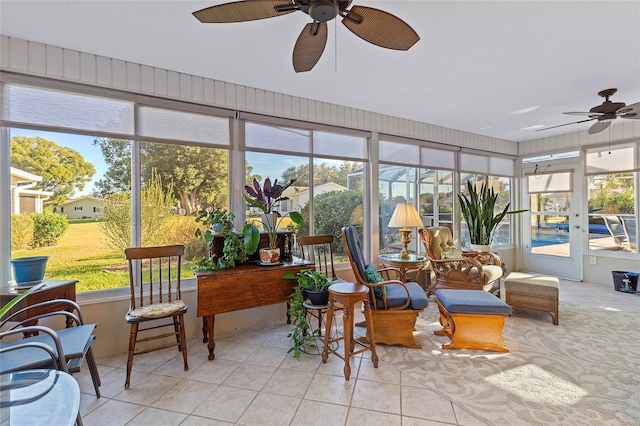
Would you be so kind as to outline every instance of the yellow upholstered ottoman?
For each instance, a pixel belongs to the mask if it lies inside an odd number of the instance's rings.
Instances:
[[[511,272],[505,279],[504,286],[506,297],[506,303],[512,307],[549,313],[553,320],[553,325],[558,325],[558,309],[559,287],[559,281],[557,277],[533,274],[522,272]]]

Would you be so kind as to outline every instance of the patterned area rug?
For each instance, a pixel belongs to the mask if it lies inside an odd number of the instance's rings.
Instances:
[[[548,314],[517,310],[506,321],[503,335],[510,353],[504,354],[470,350],[441,350],[440,345],[449,341],[447,337],[434,336],[432,331],[440,329],[436,302],[431,298],[428,309],[418,318],[416,338],[424,346],[420,351],[392,346],[378,345],[378,355],[419,381],[454,401],[493,425],[532,425],[551,424],[574,425],[640,425],[640,317],[629,314],[601,309],[589,309],[572,303],[560,302],[560,326],[554,326]]]

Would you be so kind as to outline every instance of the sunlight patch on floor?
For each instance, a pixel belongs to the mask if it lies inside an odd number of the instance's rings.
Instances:
[[[530,364],[526,364],[485,378],[485,381],[493,385],[529,401],[542,404],[555,405],[571,405],[576,403],[588,394],[588,392],[572,383],[551,374],[536,365]]]

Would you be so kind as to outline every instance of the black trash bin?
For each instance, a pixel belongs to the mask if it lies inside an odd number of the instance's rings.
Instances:
[[[637,283],[639,274],[635,272],[621,271],[612,271],[612,273],[614,284],[614,289],[617,291],[626,292],[628,293],[635,292],[637,288]]]

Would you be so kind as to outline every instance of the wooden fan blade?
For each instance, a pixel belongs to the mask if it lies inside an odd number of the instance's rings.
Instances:
[[[308,24],[304,27],[297,40],[293,52],[293,64],[295,72],[305,72],[311,70],[319,60],[323,52],[326,45],[328,31],[326,23],[315,22]]]
[[[371,43],[381,47],[397,50],[407,50],[413,46],[420,38],[413,28],[401,19],[396,16],[384,11],[373,8],[361,6],[354,6],[350,10],[345,12],[342,22],[345,26],[357,36]]]
[[[617,115],[623,118],[632,119],[640,119],[640,102],[631,104],[621,108],[616,111]]]
[[[604,115],[604,113],[596,112],[565,112],[562,114],[570,115],[589,116],[593,118],[594,117],[596,117]]]
[[[269,18],[278,16],[293,12],[297,9],[276,10],[276,8],[287,6],[296,6],[291,0],[244,0],[212,6],[192,13],[201,23],[221,23],[242,22]]]
[[[591,118],[589,119],[583,120],[554,126],[544,128],[535,130],[535,132],[547,130],[551,129],[565,126],[575,124],[592,121],[598,119],[596,118]]]
[[[608,121],[599,121],[595,123],[589,128],[588,133],[591,135],[598,133],[605,130],[606,129],[610,126],[611,122],[612,121],[606,120]]]

